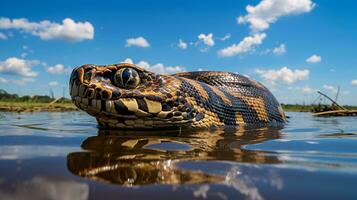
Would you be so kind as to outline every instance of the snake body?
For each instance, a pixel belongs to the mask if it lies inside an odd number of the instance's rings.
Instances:
[[[96,118],[100,127],[130,129],[177,128],[203,128],[227,126],[262,125],[283,124],[286,120],[285,114],[277,100],[265,86],[254,80],[241,75],[227,72],[204,71],[196,72],[186,72],[169,75],[162,75],[153,73],[133,64],[123,63],[111,65],[84,65],[73,69],[70,80],[70,94],[75,105],[80,109],[85,111]]]

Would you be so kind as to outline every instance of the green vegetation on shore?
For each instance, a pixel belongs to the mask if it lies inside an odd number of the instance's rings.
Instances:
[[[319,105],[306,105],[294,104],[281,104],[284,111],[301,112],[310,112]],[[357,106],[342,106],[345,108],[351,110],[356,110],[357,108]],[[329,105],[320,105],[321,106],[331,106]]]
[[[73,103],[69,99],[61,98],[56,100],[56,99],[46,95],[42,96],[38,95],[32,96],[19,96],[16,94],[10,94],[5,91],[0,89],[0,111],[17,112],[39,112],[37,111],[57,112],[74,111],[78,110]]]
[[[0,111],[17,112],[36,112],[40,111],[53,112],[77,111],[78,110],[72,102],[58,102],[51,104],[47,103],[35,102],[12,102],[0,101]]]

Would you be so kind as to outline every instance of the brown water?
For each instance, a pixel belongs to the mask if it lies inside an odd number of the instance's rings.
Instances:
[[[30,114],[4,113],[0,114],[0,199],[156,199],[257,199],[356,199],[357,195],[357,118],[350,117],[336,118],[314,118],[308,113],[288,113],[291,117],[289,123],[282,129],[264,128],[244,130],[238,129],[189,131],[163,131],[149,132],[139,131],[131,132],[98,130],[94,119],[83,113],[77,112],[68,113],[36,113]]]

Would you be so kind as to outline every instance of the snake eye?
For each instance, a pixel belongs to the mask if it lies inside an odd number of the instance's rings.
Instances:
[[[139,85],[140,81],[139,75],[137,71],[136,70],[131,68],[125,67],[126,68],[122,68],[115,73],[114,78],[114,82],[118,87],[126,89],[133,89],[137,87]]]

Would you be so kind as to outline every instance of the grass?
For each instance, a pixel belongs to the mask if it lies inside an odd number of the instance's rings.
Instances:
[[[36,112],[40,111],[53,112],[57,112],[74,111],[78,110],[73,103],[69,102],[57,102],[51,105],[49,103],[33,102],[18,102],[4,101],[0,101],[0,111],[17,112]]]
[[[310,112],[314,106],[312,105],[301,105],[295,104],[297,105],[293,104],[282,104],[282,107],[284,111],[302,112]]]
[[[301,112],[311,112],[316,105],[307,105],[291,104],[282,104],[282,107],[284,111]],[[357,110],[357,106],[342,106],[345,108],[349,110]],[[326,105],[329,106],[331,105]]]

